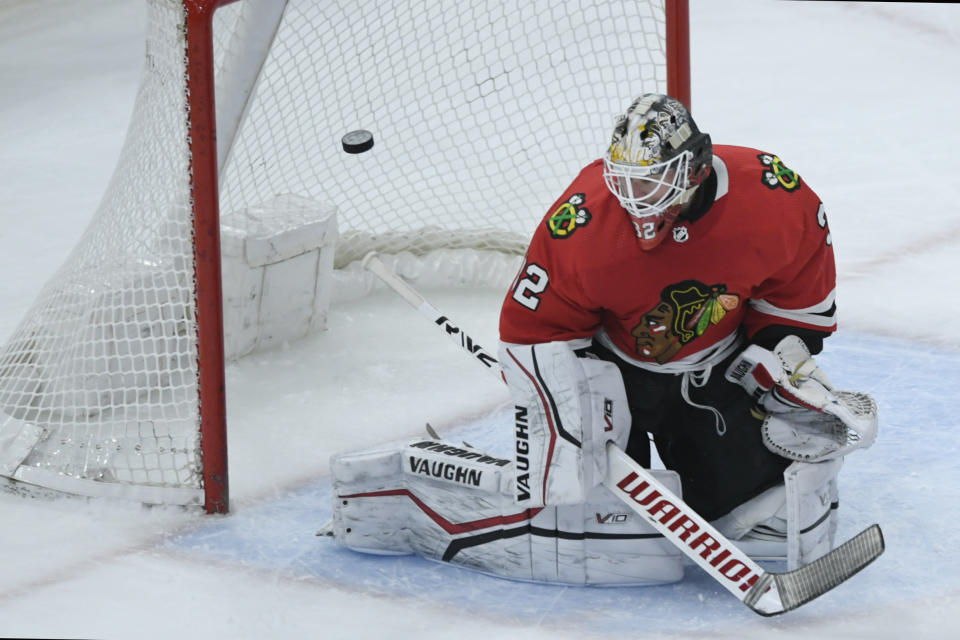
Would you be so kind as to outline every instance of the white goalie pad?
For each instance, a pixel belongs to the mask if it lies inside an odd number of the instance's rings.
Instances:
[[[839,458],[813,464],[794,461],[784,472],[786,491],[787,553],[788,571],[811,563],[833,549],[838,522],[839,501],[837,479],[843,461]]]
[[[515,405],[515,500],[518,505],[530,507],[546,505],[581,504],[606,475],[606,441],[613,441],[621,448],[626,447],[631,419],[622,377],[615,364],[603,361],[577,357],[567,341],[531,345],[500,344],[499,359]]]
[[[619,500],[602,486],[591,491],[587,503],[554,507],[520,508],[513,501],[513,463],[464,446],[459,447],[435,440],[419,440],[408,444],[334,456],[330,464],[334,481],[333,518],[329,531],[340,543],[353,550],[377,554],[413,554],[509,579],[576,585],[647,585],[674,582],[683,578],[682,561],[679,551],[639,517],[623,507]],[[655,472],[660,480],[679,493],[679,477],[671,471]]]
[[[838,497],[837,476],[842,464],[841,458],[813,464],[794,461],[784,472],[784,484],[772,487],[712,523],[721,533],[730,538],[755,560],[786,560],[790,571],[813,562],[833,549],[838,521]]]

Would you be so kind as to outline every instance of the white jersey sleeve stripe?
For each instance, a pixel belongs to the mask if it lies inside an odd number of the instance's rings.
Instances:
[[[781,318],[819,327],[830,327],[836,324],[835,288],[820,302],[809,307],[794,309],[785,309],[774,305],[762,299],[753,299],[748,302],[757,312],[771,316]]]

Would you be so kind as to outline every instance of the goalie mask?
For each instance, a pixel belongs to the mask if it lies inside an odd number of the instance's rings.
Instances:
[[[660,244],[709,172],[712,158],[712,147],[709,135],[700,132],[686,108],[676,99],[660,94],[645,94],[633,102],[624,114],[618,116],[609,148],[604,157],[604,179],[609,189],[633,218],[642,249],[649,250]]]

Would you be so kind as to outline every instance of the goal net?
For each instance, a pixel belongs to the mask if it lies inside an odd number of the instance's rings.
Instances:
[[[83,495],[127,497],[144,502],[206,505],[208,511],[226,510],[227,495],[222,391],[223,343],[232,356],[231,330],[249,326],[247,319],[220,321],[220,302],[261,276],[239,275],[233,267],[204,268],[218,257],[217,218],[223,221],[224,253],[230,243],[252,265],[257,250],[332,262],[338,273],[349,273],[368,251],[412,257],[436,270],[452,269],[461,283],[476,277],[465,267],[520,254],[546,208],[584,165],[603,153],[614,117],[640,92],[668,90],[667,9],[662,0],[551,2],[420,0],[322,2],[318,0],[150,0],[144,66],[128,134],[115,173],[85,233],[0,352],[0,480]],[[375,133],[374,149],[359,155],[344,154],[340,137],[359,127]],[[215,126],[203,85],[208,73],[215,91]],[[346,293],[363,286],[348,278],[337,281]]]

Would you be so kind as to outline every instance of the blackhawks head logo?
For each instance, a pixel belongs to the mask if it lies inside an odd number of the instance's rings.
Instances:
[[[800,178],[794,171],[786,167],[778,156],[770,154],[764,153],[757,156],[765,168],[762,174],[762,181],[770,189],[782,188],[789,192],[796,190],[800,185]]]
[[[654,359],[661,364],[670,361],[684,345],[705,333],[710,326],[718,324],[728,312],[739,307],[740,299],[739,295],[726,293],[726,284],[708,285],[695,280],[688,280],[665,287],[662,291],[660,303],[642,316],[640,323],[630,331],[636,341],[636,351],[641,356]]]
[[[585,193],[575,193],[562,204],[547,218],[546,223],[552,237],[560,239],[569,237],[580,227],[588,224],[592,217],[589,211],[585,206]]]

